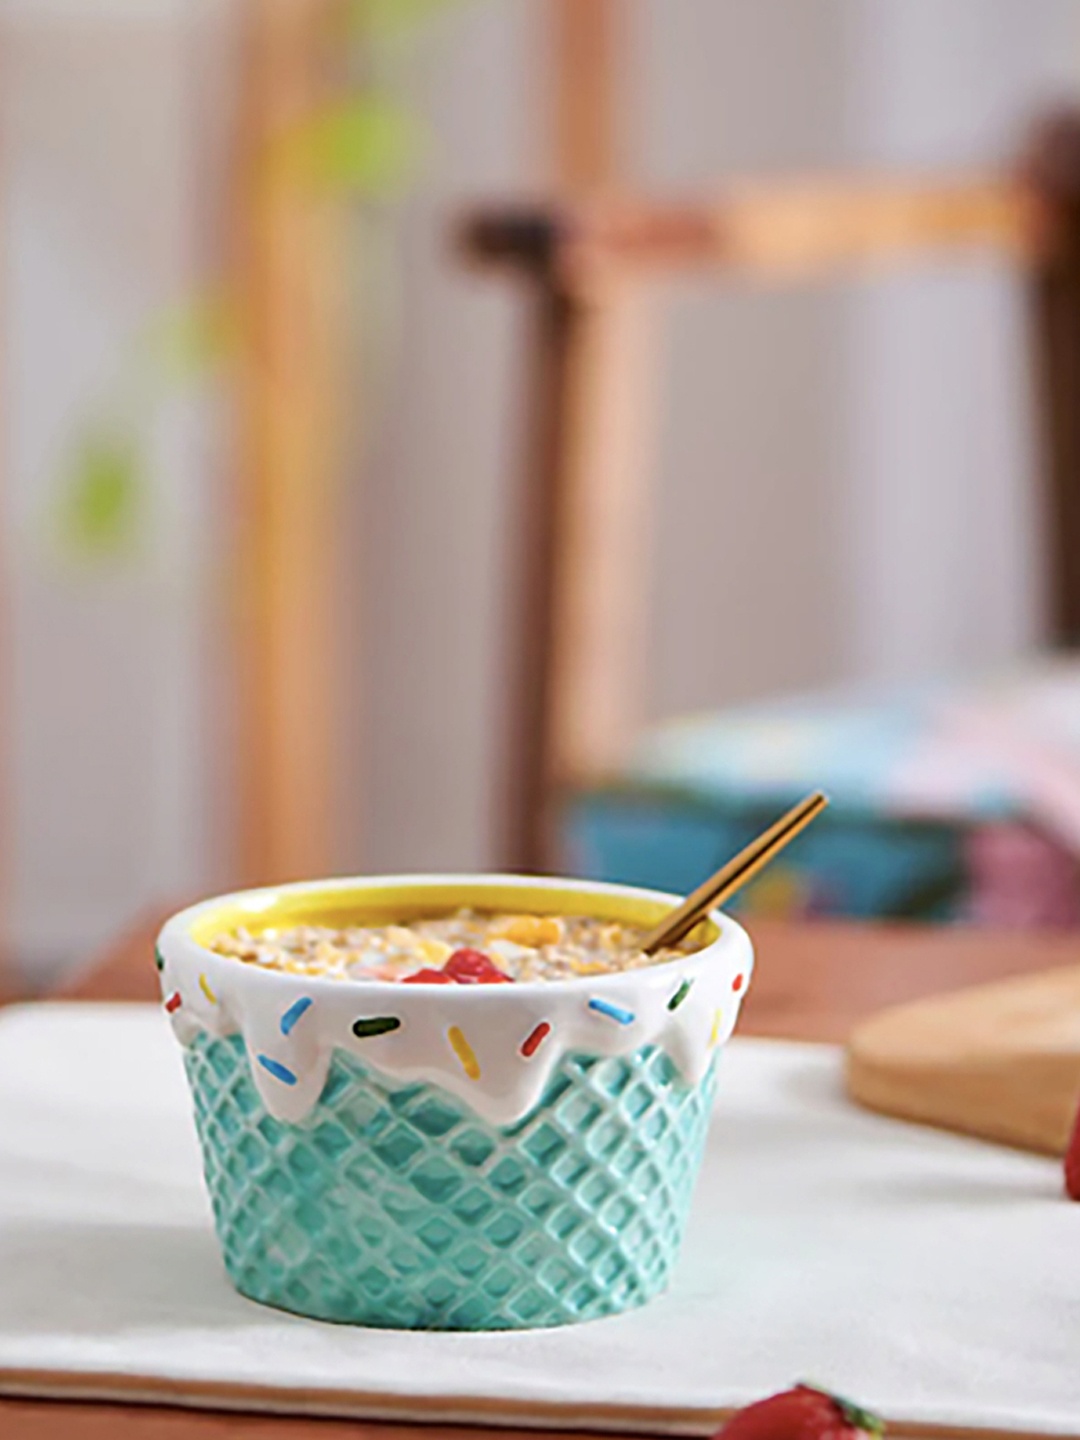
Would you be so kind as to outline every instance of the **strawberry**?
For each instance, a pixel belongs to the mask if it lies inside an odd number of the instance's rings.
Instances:
[[[1080,1109],[1078,1112],[1070,1143],[1065,1160],[1065,1183],[1067,1195],[1073,1200],[1080,1201]]]
[[[404,977],[401,983],[406,984],[452,984],[454,979],[443,970],[429,968],[425,968]]]
[[[721,1440],[868,1440],[883,1433],[884,1427],[879,1419],[844,1400],[811,1386],[801,1384],[741,1410],[720,1431]]]
[[[445,962],[444,973],[460,984],[479,984],[508,983],[511,979],[499,969],[487,954],[474,949],[462,948],[453,952]]]

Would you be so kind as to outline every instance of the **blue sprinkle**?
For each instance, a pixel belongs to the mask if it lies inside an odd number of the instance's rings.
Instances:
[[[621,1008],[599,999],[591,999],[588,1003],[588,1008],[606,1016],[624,1026],[633,1023],[636,1017],[634,1013]]]
[[[256,1058],[260,1065],[275,1078],[283,1083],[291,1086],[297,1083],[297,1076],[284,1065],[268,1056],[260,1054]]]
[[[280,1022],[281,1033],[287,1037],[299,1020],[314,1003],[310,998],[305,997],[298,1000],[283,1013]]]

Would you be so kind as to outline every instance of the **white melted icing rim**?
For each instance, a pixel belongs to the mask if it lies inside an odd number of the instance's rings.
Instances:
[[[236,924],[275,925],[283,907],[302,905],[310,919],[321,903],[349,911],[353,923],[366,923],[365,906],[380,912],[407,899],[413,914],[467,906],[530,913],[598,914],[603,918],[650,923],[680,898],[633,887],[507,876],[424,876],[317,882],[221,897],[187,909],[165,924],[156,946],[165,1008],[181,1045],[191,1045],[198,1036],[242,1036],[257,1089],[271,1116],[295,1123],[310,1113],[321,1095],[335,1050],[341,1050],[386,1076],[402,1082],[427,1081],[453,1094],[494,1126],[516,1124],[536,1106],[565,1055],[573,1053],[604,1057],[632,1054],[648,1044],[664,1049],[689,1085],[697,1085],[707,1072],[715,1050],[731,1036],[751,976],[754,956],[747,934],[733,919],[713,912],[714,937],[700,949],[663,964],[568,980],[489,985],[404,985],[394,982],[319,978],[278,971],[217,954],[199,941]]]

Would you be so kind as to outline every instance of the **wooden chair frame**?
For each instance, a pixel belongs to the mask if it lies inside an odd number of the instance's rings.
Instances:
[[[467,218],[461,237],[471,262],[514,272],[527,283],[532,311],[528,430],[518,524],[512,690],[505,745],[500,862],[521,870],[545,869],[555,856],[553,800],[562,788],[611,771],[624,759],[638,708],[643,596],[645,470],[648,362],[646,297],[650,281],[696,272],[774,285],[884,270],[918,255],[994,252],[1022,271],[1030,298],[1039,372],[1053,641],[1080,642],[1080,114],[1054,115],[1035,132],[1025,163],[1010,174],[945,181],[806,179],[738,184],[707,204],[666,204],[617,196],[512,210],[486,208]]]
[[[238,883],[268,883],[329,870],[333,821],[333,710],[337,698],[333,582],[339,525],[336,476],[341,425],[343,278],[348,257],[342,205],[279,164],[280,139],[341,95],[344,65],[332,41],[338,0],[244,0],[233,253],[239,348],[237,477],[231,497],[234,553],[226,588],[235,689],[231,772],[236,778],[236,868]]]

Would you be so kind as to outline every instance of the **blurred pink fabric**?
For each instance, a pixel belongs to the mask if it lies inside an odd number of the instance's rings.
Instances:
[[[971,920],[979,924],[1014,929],[1074,927],[1080,925],[1080,869],[1075,858],[1059,843],[1022,822],[976,826],[967,840],[967,855],[971,884]]]

